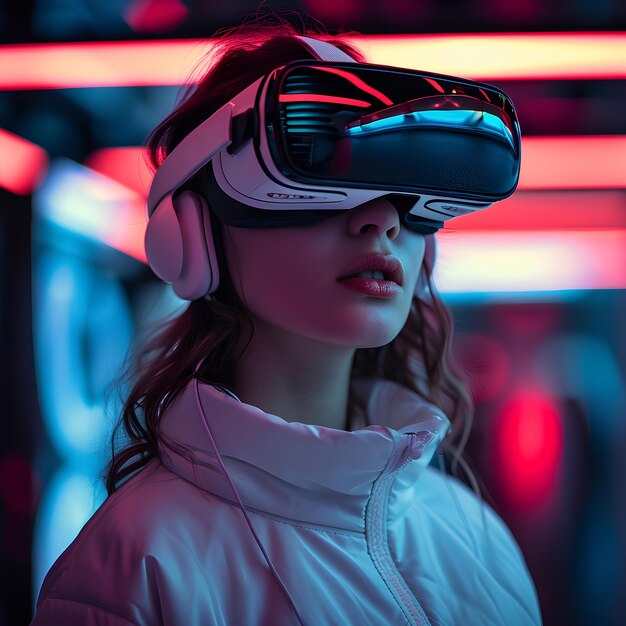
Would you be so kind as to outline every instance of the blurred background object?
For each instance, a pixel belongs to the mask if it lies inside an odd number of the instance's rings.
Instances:
[[[348,31],[373,62],[466,76],[494,83],[509,93],[516,104],[524,137],[520,191],[491,210],[455,220],[439,233],[438,284],[457,321],[456,351],[471,379],[477,414],[466,454],[482,480],[485,496],[507,522],[522,548],[535,581],[546,626],[621,623],[626,612],[626,418],[626,4],[617,0],[344,0],[301,0],[260,7],[259,13],[282,9],[283,18],[297,24],[323,22],[330,32]],[[0,443],[0,626],[28,624],[43,575],[106,496],[98,474],[109,452],[107,440],[125,388],[111,387],[131,344],[153,321],[176,313],[184,304],[146,268],[143,249],[144,197],[151,177],[139,149],[148,132],[173,108],[180,85],[210,50],[211,35],[257,12],[257,1],[145,0],[6,0],[0,8],[0,380],[4,431]]]

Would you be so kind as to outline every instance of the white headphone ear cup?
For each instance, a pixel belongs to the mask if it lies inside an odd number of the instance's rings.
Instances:
[[[219,281],[219,274],[210,225],[210,219],[206,202],[200,195],[190,191],[185,191],[174,199],[174,208],[177,216],[182,238],[183,259],[180,275],[176,280],[172,281],[175,292],[183,299],[192,300],[199,298],[216,289]],[[211,235],[209,242],[207,235]]]
[[[213,235],[211,215],[208,207],[205,201],[203,199],[202,201],[204,205],[203,218],[206,248],[211,277],[211,281],[208,289],[206,293],[207,295],[216,291],[220,282],[220,274],[215,245],[215,240]]]
[[[183,263],[183,242],[178,220],[172,201],[171,196],[167,196],[157,205],[148,222],[145,237],[145,247],[148,264],[157,276],[163,280],[170,283],[177,279],[180,275]]]

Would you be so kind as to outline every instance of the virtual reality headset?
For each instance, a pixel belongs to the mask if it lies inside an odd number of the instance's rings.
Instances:
[[[156,172],[147,199],[148,222],[145,241],[147,261],[158,277],[172,284],[176,294],[185,299],[208,298],[219,287],[220,273],[208,206],[225,225],[247,228],[304,227],[381,197],[392,203],[406,228],[424,235],[433,234],[449,219],[483,209],[515,192],[520,168],[520,130],[514,107],[507,95],[494,86],[454,77],[358,62],[329,43],[303,36],[299,38],[316,58],[289,63],[256,80],[187,135],[164,160]],[[199,177],[203,179],[201,194],[196,187]]]
[[[255,228],[307,225],[383,196],[396,207],[406,228],[426,234],[437,231],[449,219],[483,209],[511,195],[517,187],[520,168],[520,129],[512,101],[502,90],[488,84],[444,75],[357,62],[327,42],[301,37],[321,60],[294,61],[255,81],[186,136],[157,169],[148,197],[148,214],[150,219],[164,199],[173,197],[197,172],[209,164],[206,193],[210,205],[225,225]]]

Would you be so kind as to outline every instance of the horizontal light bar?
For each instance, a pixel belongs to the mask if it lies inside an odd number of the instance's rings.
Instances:
[[[436,35],[372,35],[365,37],[345,37],[347,41],[362,49],[371,62],[425,70],[480,79],[626,79],[626,32],[605,33],[584,32],[575,33]],[[198,64],[211,51],[211,40],[68,43],[60,44],[17,44],[0,46],[0,89],[12,90],[115,86],[178,85],[186,81]]]
[[[42,148],[31,142],[6,130],[0,129],[0,188],[4,188],[16,194],[25,195],[32,193],[42,179],[48,166],[48,155]]]
[[[44,44],[21,44],[0,46],[0,89],[13,90],[124,86],[168,85],[182,84],[210,46],[206,41],[195,40],[191,41],[162,41]]]
[[[576,136],[524,137],[522,141],[522,162],[519,189],[552,189],[557,188],[566,189],[605,188],[626,187],[626,135],[608,135],[604,136]]]
[[[438,256],[434,279],[440,291],[445,293],[554,291],[592,289],[626,289],[626,229],[600,231],[524,232],[482,232],[444,233],[438,236]]]
[[[509,231],[524,230],[588,230],[626,228],[626,189],[622,190],[584,190],[518,191],[508,198],[495,204],[489,209],[456,218],[445,225],[445,231],[492,230]]]
[[[626,32],[603,33],[585,32],[571,33],[539,33],[444,35],[373,35],[361,38],[355,37],[349,39],[375,63],[400,66],[480,79],[618,79],[626,77]]]

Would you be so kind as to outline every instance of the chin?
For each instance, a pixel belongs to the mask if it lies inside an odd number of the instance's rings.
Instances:
[[[380,336],[371,336],[364,341],[363,344],[355,347],[362,348],[377,348],[388,344],[396,338],[399,333],[399,331],[396,333],[389,333],[383,336],[378,333],[376,334]]]
[[[359,329],[353,327],[348,331],[336,338],[341,345],[353,347],[358,349],[369,348],[377,348],[387,344],[394,340],[402,330],[402,326],[396,325],[392,326],[379,323],[375,325],[368,325]]]

